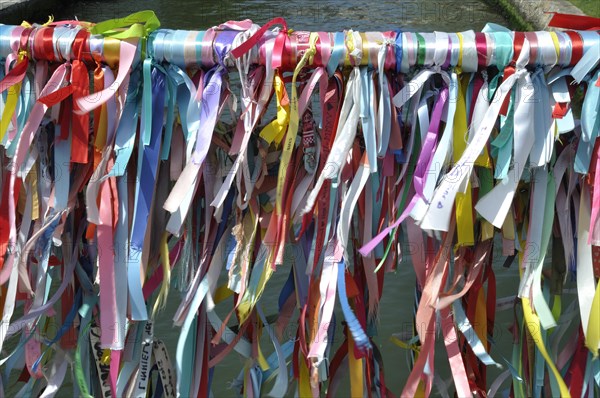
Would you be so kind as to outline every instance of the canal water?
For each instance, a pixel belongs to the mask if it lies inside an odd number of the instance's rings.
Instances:
[[[80,1],[59,10],[55,16],[57,20],[74,18],[95,22],[120,17],[145,9],[155,10],[163,28],[203,30],[229,20],[250,19],[261,25],[277,15],[285,17],[290,28],[297,30],[320,31],[340,31],[349,28],[360,31],[381,31],[399,28],[411,31],[448,31],[481,30],[489,21],[510,27],[500,14],[482,1],[443,0],[433,1],[376,1],[336,0],[332,1],[292,0],[278,2],[265,0],[236,2],[231,1],[155,0],[147,1],[116,0],[112,1]],[[413,300],[415,281],[414,273],[409,255],[405,255],[397,273],[386,274],[380,310],[378,334],[374,339],[384,357],[386,384],[396,394],[400,393],[409,372],[410,353],[390,342],[391,335],[396,334],[403,340],[412,329]],[[237,392],[229,388],[231,381],[238,375],[244,364],[243,358],[233,351],[216,369],[212,390],[216,397],[237,397]],[[174,358],[179,329],[172,326],[172,317],[180,300],[180,293],[172,288],[167,307],[158,317],[155,327],[155,335],[165,341],[172,358]],[[498,313],[494,337],[496,344],[491,355],[500,362],[500,354],[509,360],[511,354],[510,333],[506,330],[512,319],[512,310]],[[498,282],[498,298],[515,293],[518,282],[517,267],[504,268],[500,245],[496,245],[497,257],[494,266]],[[277,314],[277,297],[289,273],[289,267],[282,265],[270,281],[262,300],[263,308],[267,314]],[[438,335],[440,343],[436,348],[436,373],[452,387],[452,382],[442,338]],[[268,355],[274,350],[265,335],[261,345]],[[489,380],[493,380],[500,370],[489,369]],[[295,385],[292,381],[287,396],[294,396]],[[63,387],[61,396],[70,396],[71,389]],[[297,325],[293,324],[287,337],[293,337]],[[219,314],[222,318],[229,309],[221,308]],[[348,391],[339,390],[339,396],[349,396]],[[335,348],[343,341],[338,333]],[[342,315],[336,317],[340,332]],[[270,390],[270,386],[265,386],[263,394]]]
[[[105,1],[76,1],[60,10],[60,17],[71,17],[76,16],[81,20],[96,22],[107,19],[122,17],[134,12],[145,9],[154,10],[164,28],[203,30],[229,20],[240,20],[248,18],[260,25],[277,16],[285,17],[290,28],[297,30],[328,31],[339,31],[350,28],[361,31],[380,31],[400,28],[404,30],[421,31],[461,31],[470,29],[479,30],[488,22],[506,23],[499,13],[482,0],[478,1],[470,0],[394,1],[390,0],[376,1],[342,0],[293,0],[283,1],[261,0],[250,1],[208,0],[152,0],[148,1],[109,0]]]

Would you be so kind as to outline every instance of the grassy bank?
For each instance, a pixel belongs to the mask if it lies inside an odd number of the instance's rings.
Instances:
[[[510,27],[514,30],[519,31],[531,31],[535,30],[532,24],[528,22],[519,10],[508,0],[484,0],[489,4],[493,6],[508,22]]]
[[[587,15],[595,17],[600,18],[600,0],[569,0],[571,3],[583,11]]]

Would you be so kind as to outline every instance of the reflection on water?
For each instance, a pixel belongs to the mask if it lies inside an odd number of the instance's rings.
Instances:
[[[446,1],[359,1],[355,0],[333,1],[291,0],[284,2],[277,2],[265,0],[240,2],[224,1],[220,2],[183,0],[178,1],[156,0],[141,2],[126,0],[110,1],[82,1],[68,7],[61,12],[57,19],[77,18],[95,22],[124,16],[143,9],[151,9],[155,11],[164,28],[202,30],[229,20],[251,19],[256,23],[261,24],[276,16],[285,16],[290,28],[301,30],[326,31],[339,31],[350,28],[361,31],[379,31],[398,29],[417,31],[448,31],[481,30],[487,21],[506,25],[506,21],[483,2],[454,0]],[[385,361],[385,378],[388,388],[396,394],[400,392],[409,371],[410,353],[390,343],[390,336],[397,333],[402,340],[412,333],[412,324],[415,278],[407,249],[396,273],[386,275],[380,310],[378,333],[375,339]],[[213,391],[216,397],[237,396],[236,392],[227,388],[243,367],[244,359],[233,353],[217,366],[213,383]],[[179,329],[173,327],[171,319],[180,300],[180,294],[172,288],[167,307],[159,316],[155,325],[155,335],[165,340],[172,358],[174,358]],[[269,283],[261,301],[266,315],[276,314],[278,295],[290,272],[289,264],[280,267]],[[497,273],[499,297],[514,293],[514,288],[519,280],[515,265],[510,269],[501,268],[504,258],[499,256],[495,268]],[[506,331],[511,319],[511,310],[498,314],[495,339],[505,357],[510,357],[510,334]],[[445,382],[451,376],[442,340],[436,348],[435,370]],[[342,342],[342,315],[337,313],[335,350]],[[261,341],[261,348],[268,356],[273,350],[265,332]],[[296,325],[292,323],[285,337],[294,338]],[[219,315],[223,318],[229,309],[219,305]],[[292,383],[287,395],[293,396],[294,388]],[[63,396],[68,396],[71,390],[65,387]],[[490,369],[490,380],[498,371]],[[348,380],[343,380],[342,385],[347,385]],[[266,386],[264,392],[269,391],[270,387]],[[343,395],[345,391],[340,389],[339,394]]]

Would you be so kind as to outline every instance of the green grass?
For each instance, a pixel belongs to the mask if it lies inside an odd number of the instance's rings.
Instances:
[[[600,18],[600,0],[569,0],[571,3],[583,11],[587,15]]]
[[[515,6],[511,4],[509,0],[486,0],[487,3],[492,5],[507,21],[510,28],[517,31],[533,31],[533,25],[526,20],[520,12]],[[593,0],[596,1],[600,1],[600,0]]]

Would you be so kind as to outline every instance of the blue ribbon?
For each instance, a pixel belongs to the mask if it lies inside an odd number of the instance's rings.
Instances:
[[[395,67],[396,73],[400,73],[401,69],[401,65],[403,53],[402,40],[402,33],[403,33],[401,29],[396,29],[395,32],[396,32],[395,45],[395,55],[396,63]]]
[[[331,55],[327,67],[327,71],[330,76],[334,74],[338,67],[340,61],[343,57],[346,49],[345,44],[345,34],[342,32],[336,32],[334,35],[334,46],[332,50]]]
[[[338,263],[338,296],[348,328],[357,347],[361,350],[368,350],[372,349],[372,346],[358,319],[352,310],[349,304],[346,291],[345,276],[345,264],[343,258],[342,261]]]
[[[136,131],[139,114],[138,109],[140,101],[139,89],[140,83],[140,69],[136,68],[131,72],[125,105],[117,128],[114,147],[116,155],[115,165],[108,174],[108,176],[123,176],[129,161],[133,152]]]
[[[155,184],[160,150],[160,138],[162,131],[165,97],[165,75],[154,67],[151,71],[151,81],[143,86],[151,89],[151,104],[145,103],[142,109],[142,118],[147,122],[142,124],[138,154],[137,183],[135,195],[135,201],[129,255],[128,273],[129,289],[131,300],[131,314],[133,320],[147,320],[147,312],[140,282],[139,271],[139,262],[141,258]],[[150,132],[145,130],[150,128]]]
[[[82,290],[78,289],[72,306],[69,312],[65,318],[65,320],[63,324],[53,339],[45,342],[47,346],[46,348],[39,357],[34,363],[31,370],[35,373],[44,355],[51,349],[53,344],[57,342],[69,329],[71,327],[73,327],[73,322],[76,315],[81,304],[82,298]]]
[[[289,276],[280,293],[278,301],[278,308],[281,313],[283,307],[285,303],[295,290],[294,285],[294,277],[293,270],[290,270]]]

